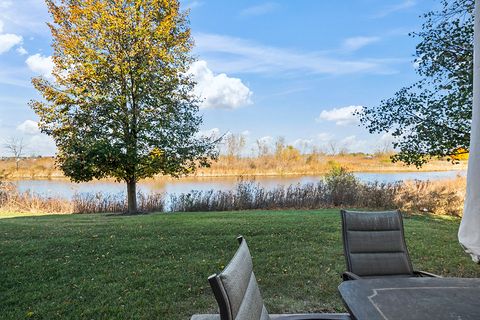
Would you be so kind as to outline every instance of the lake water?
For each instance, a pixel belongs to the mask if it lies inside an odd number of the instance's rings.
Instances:
[[[29,191],[46,196],[70,198],[76,193],[95,193],[100,192],[112,194],[118,194],[126,191],[126,187],[124,183],[117,183],[110,181],[97,181],[93,182],[76,184],[62,179],[54,180],[20,180],[14,182],[20,191]],[[234,177],[217,177],[213,178],[187,178],[176,180],[149,180],[143,181],[138,184],[138,190],[147,193],[154,192],[158,193],[177,194],[191,191],[192,190],[228,190],[234,188],[238,182],[238,178]],[[378,181],[381,182],[392,182],[408,180],[428,180],[449,179],[454,178],[458,175],[465,175],[466,171],[444,171],[440,172],[413,172],[391,173],[354,173],[361,181],[368,182]],[[321,179],[321,176],[280,176],[268,177],[263,176],[255,178],[255,181],[265,188],[270,189],[280,185],[314,183]]]

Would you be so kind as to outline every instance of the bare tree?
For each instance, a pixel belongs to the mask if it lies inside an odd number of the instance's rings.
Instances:
[[[391,137],[387,137],[385,138],[381,138],[379,144],[378,144],[376,153],[380,155],[385,155],[393,153],[394,149],[393,148],[393,143],[394,139]]]
[[[328,145],[329,153],[332,155],[337,155],[339,148],[336,141],[334,140],[330,140],[329,142],[328,140]]]
[[[240,157],[241,154],[246,144],[246,139],[244,135],[240,134],[229,134],[224,137],[226,148],[226,153],[229,158]]]
[[[268,141],[267,141],[263,139],[257,139],[256,142],[258,150],[258,155],[259,157],[263,157],[269,154],[270,152],[270,147]]]
[[[286,142],[285,137],[281,136],[280,136],[276,138],[275,143],[275,154],[276,156],[280,156],[282,153],[282,152],[286,147]]]
[[[19,167],[19,163],[24,155],[26,145],[23,140],[23,138],[13,137],[14,136],[7,138],[4,144],[5,147],[10,153],[14,158],[16,163],[16,170],[18,171]]]

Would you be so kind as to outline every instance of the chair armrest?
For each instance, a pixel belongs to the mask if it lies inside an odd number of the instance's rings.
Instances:
[[[353,280],[357,280],[362,279],[361,277],[351,272],[350,272],[347,271],[342,274],[342,277],[344,281]]]
[[[351,319],[349,314],[343,313],[314,313],[310,314],[306,314],[288,315],[270,315],[270,319],[273,320],[349,320]]]
[[[413,272],[416,277],[429,277],[442,278],[442,276],[427,272],[423,271],[415,271]]]

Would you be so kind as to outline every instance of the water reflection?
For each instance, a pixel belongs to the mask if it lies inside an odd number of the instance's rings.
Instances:
[[[70,182],[67,180],[20,180],[14,182],[20,191],[30,191],[47,196],[57,197],[70,198],[76,193],[95,193],[100,192],[114,194],[125,192],[126,186],[122,183],[118,183],[110,181],[98,181],[78,184]],[[175,180],[147,180],[139,183],[138,189],[144,193],[155,192],[165,193],[169,194],[187,192],[194,190],[204,191],[213,189],[216,190],[228,190],[234,188],[238,181],[238,177],[221,177],[207,178],[203,177],[201,178],[190,178]],[[354,173],[361,181],[370,182],[376,181],[383,182],[392,182],[406,180],[428,180],[449,179],[454,178],[458,175],[465,175],[466,171],[444,171],[440,172],[413,172],[391,173]],[[279,185],[301,184],[317,182],[322,176],[279,176],[269,177],[261,176],[254,179],[262,186],[269,189]]]

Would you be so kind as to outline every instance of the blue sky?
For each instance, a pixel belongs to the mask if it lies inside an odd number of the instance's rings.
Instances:
[[[194,53],[198,60],[192,67],[191,71],[198,83],[196,91],[204,100],[201,111],[204,116],[203,134],[219,134],[232,133],[245,135],[247,143],[244,153],[254,151],[257,139],[267,144],[279,137],[307,152],[314,146],[329,152],[331,145],[351,151],[373,152],[392,140],[388,135],[372,136],[358,124],[352,113],[355,109],[377,105],[382,99],[391,97],[396,90],[417,80],[413,58],[417,41],[408,36],[409,32],[419,30],[422,20],[418,15],[439,7],[439,1],[427,0],[335,0],[261,1],[190,0],[180,2],[184,8],[190,8],[191,29],[196,43]],[[38,131],[36,124],[37,116],[28,108],[27,101],[38,96],[30,83],[30,77],[40,74],[48,76],[51,69],[51,37],[45,23],[50,18],[43,0],[0,0],[0,141],[13,137],[23,137],[29,154],[49,155],[55,152],[54,143]],[[0,155],[6,155],[8,150],[0,149]]]

